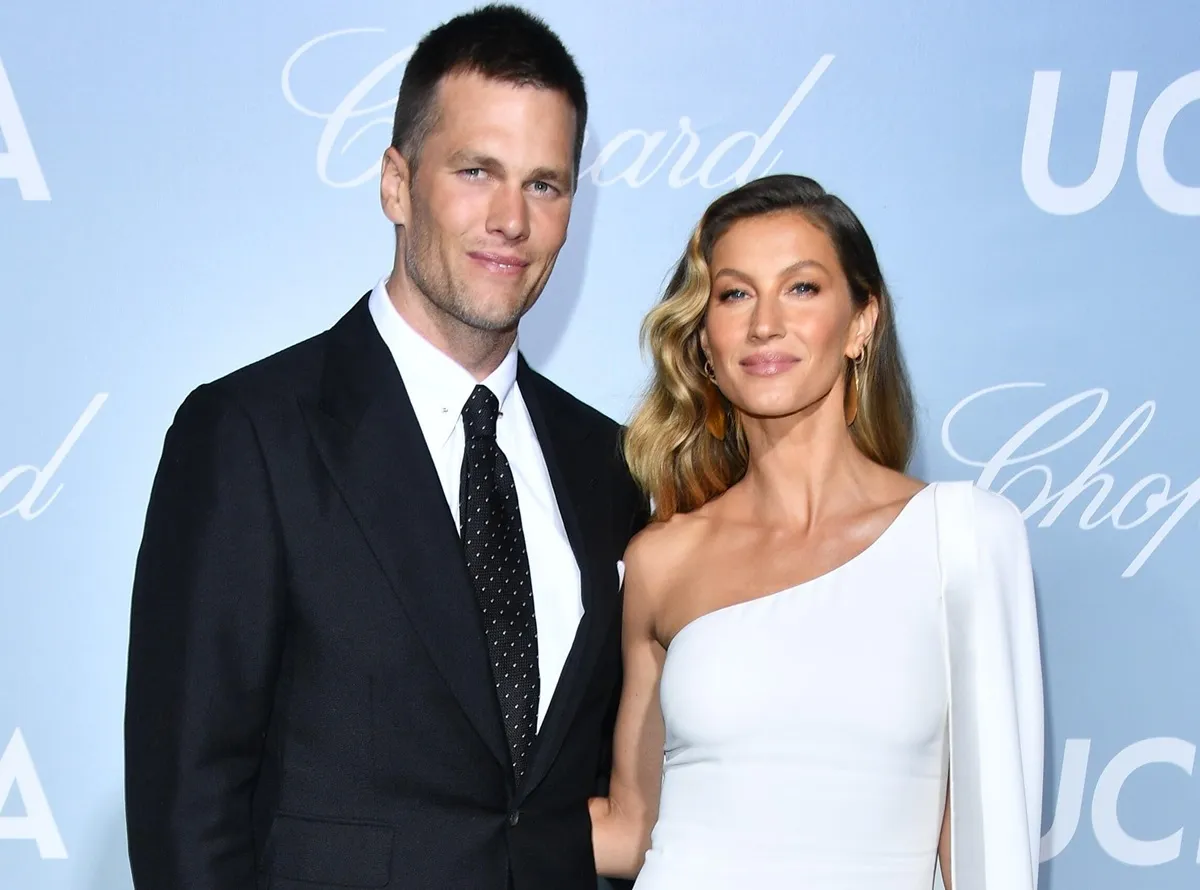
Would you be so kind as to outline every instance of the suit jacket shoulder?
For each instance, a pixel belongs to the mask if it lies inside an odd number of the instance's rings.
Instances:
[[[369,380],[347,379],[353,377],[367,377],[378,372],[383,360],[378,354],[386,354],[386,348],[374,330],[367,308],[367,295],[363,295],[334,325],[323,331],[197,387],[187,397],[181,411],[198,402],[215,402],[236,405],[255,419],[261,421],[292,419],[299,402],[318,402],[330,381],[338,381],[358,390],[369,385]],[[365,353],[375,360],[359,368],[346,356],[361,356]],[[380,342],[372,344],[371,336]]]
[[[528,366],[522,358],[518,377],[524,398],[536,400],[538,411],[547,424],[566,434],[590,461],[601,461],[619,474],[627,474],[621,450],[622,425],[579,399]]]
[[[616,437],[621,429],[621,424],[582,401],[529,366],[522,361],[526,374],[545,410],[551,417],[578,424],[590,432],[601,433]]]
[[[524,397],[536,400],[537,410],[549,424],[567,433],[575,449],[570,459],[585,461],[604,477],[615,500],[620,531],[626,540],[642,528],[649,519],[649,503],[632,478],[622,453],[622,437],[624,428],[616,421],[582,401],[528,366],[522,358],[518,375]]]
[[[323,332],[201,385],[196,389],[223,395],[247,406],[264,404],[282,398],[293,398],[298,394],[315,391],[318,386],[328,343],[328,332]]]

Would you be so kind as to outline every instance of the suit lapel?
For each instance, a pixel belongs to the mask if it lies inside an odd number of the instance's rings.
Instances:
[[[610,558],[607,562],[602,548],[608,505],[598,483],[599,463],[586,459],[590,452],[581,430],[553,417],[542,399],[546,384],[520,359],[518,381],[544,457],[566,532],[580,571],[583,615],[531,755],[531,764],[523,780],[521,791],[527,795],[544,777],[553,762],[576,711],[618,602],[616,565]]]
[[[432,659],[478,733],[503,765],[511,767],[479,612],[463,559],[460,539],[435,467],[399,373],[370,317],[365,296],[331,331],[320,404],[307,410],[312,437],[345,501]]]

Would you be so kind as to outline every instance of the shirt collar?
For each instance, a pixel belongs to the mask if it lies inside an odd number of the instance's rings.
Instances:
[[[461,410],[478,382],[471,373],[420,335],[397,311],[386,290],[387,277],[383,277],[373,290],[368,301],[368,308],[381,336],[391,353],[431,450],[443,447],[449,440],[461,418]],[[502,414],[515,386],[518,362],[518,348],[515,342],[501,363],[482,383],[497,396]]]

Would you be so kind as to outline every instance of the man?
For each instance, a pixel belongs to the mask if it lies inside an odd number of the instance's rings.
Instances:
[[[492,6],[458,17],[424,37],[406,68],[381,177],[382,206],[397,231],[393,271],[329,331],[193,392],[174,418],[154,486],[134,585],[126,719],[126,796],[130,857],[137,890],[315,890],[352,887],[570,890],[596,887],[587,799],[604,785],[619,676],[619,559],[646,510],[619,458],[618,426],[530,370],[516,350],[517,322],[539,297],[565,238],[579,166],[587,103],[582,78],[560,40],[540,21],[513,7]]]

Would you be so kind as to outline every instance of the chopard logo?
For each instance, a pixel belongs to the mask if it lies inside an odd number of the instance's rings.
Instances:
[[[92,399],[60,445],[43,467],[31,464],[17,465],[0,476],[0,519],[15,513],[25,520],[33,520],[42,514],[56,498],[61,490],[61,484],[50,494],[43,497],[47,486],[83,433],[98,413],[108,397],[108,393],[98,393]],[[19,499],[6,505],[8,489],[22,476],[32,476],[30,484]]]
[[[1200,478],[1175,491],[1171,477],[1163,473],[1150,473],[1128,484],[1108,470],[1145,434],[1156,412],[1156,402],[1146,401],[1121,421],[1080,471],[1067,483],[1056,489],[1054,473],[1045,458],[1092,430],[1110,402],[1107,389],[1092,388],[1052,404],[1033,417],[982,460],[966,456],[955,443],[954,429],[960,414],[980,401],[1009,390],[1045,387],[1042,383],[1005,383],[972,393],[953,407],[942,422],[941,441],[948,454],[961,463],[979,469],[978,485],[1002,493],[1027,476],[1042,484],[1032,501],[1021,509],[1026,520],[1039,515],[1038,527],[1050,527],[1079,501],[1078,527],[1089,531],[1106,523],[1123,532],[1157,520],[1157,527],[1121,575],[1125,578],[1133,577],[1200,499]],[[1053,442],[1037,439],[1051,424],[1056,431],[1063,429],[1071,414],[1080,415],[1091,406],[1090,413]]]
[[[835,58],[828,54],[821,56],[761,133],[747,130],[730,133],[714,145],[707,146],[688,116],[681,116],[674,128],[648,130],[632,128],[619,132],[601,146],[592,161],[581,170],[580,179],[602,187],[623,183],[634,188],[644,186],[664,172],[668,187],[677,189],[695,183],[707,189],[726,187],[769,172],[781,158],[780,150],[768,156],[774,142]],[[378,175],[379,152],[371,153],[367,169],[330,169],[372,128],[381,127],[390,132],[400,71],[415,47],[409,46],[383,60],[363,76],[330,111],[315,110],[297,98],[293,85],[296,67],[300,62],[313,63],[309,58],[322,44],[356,35],[384,32],[383,28],[356,28],[327,32],[306,42],[289,57],[282,70],[281,83],[284,99],[300,113],[324,121],[316,150],[316,170],[320,181],[332,187],[353,188]],[[385,81],[390,92],[385,100],[368,104],[368,97]]]

